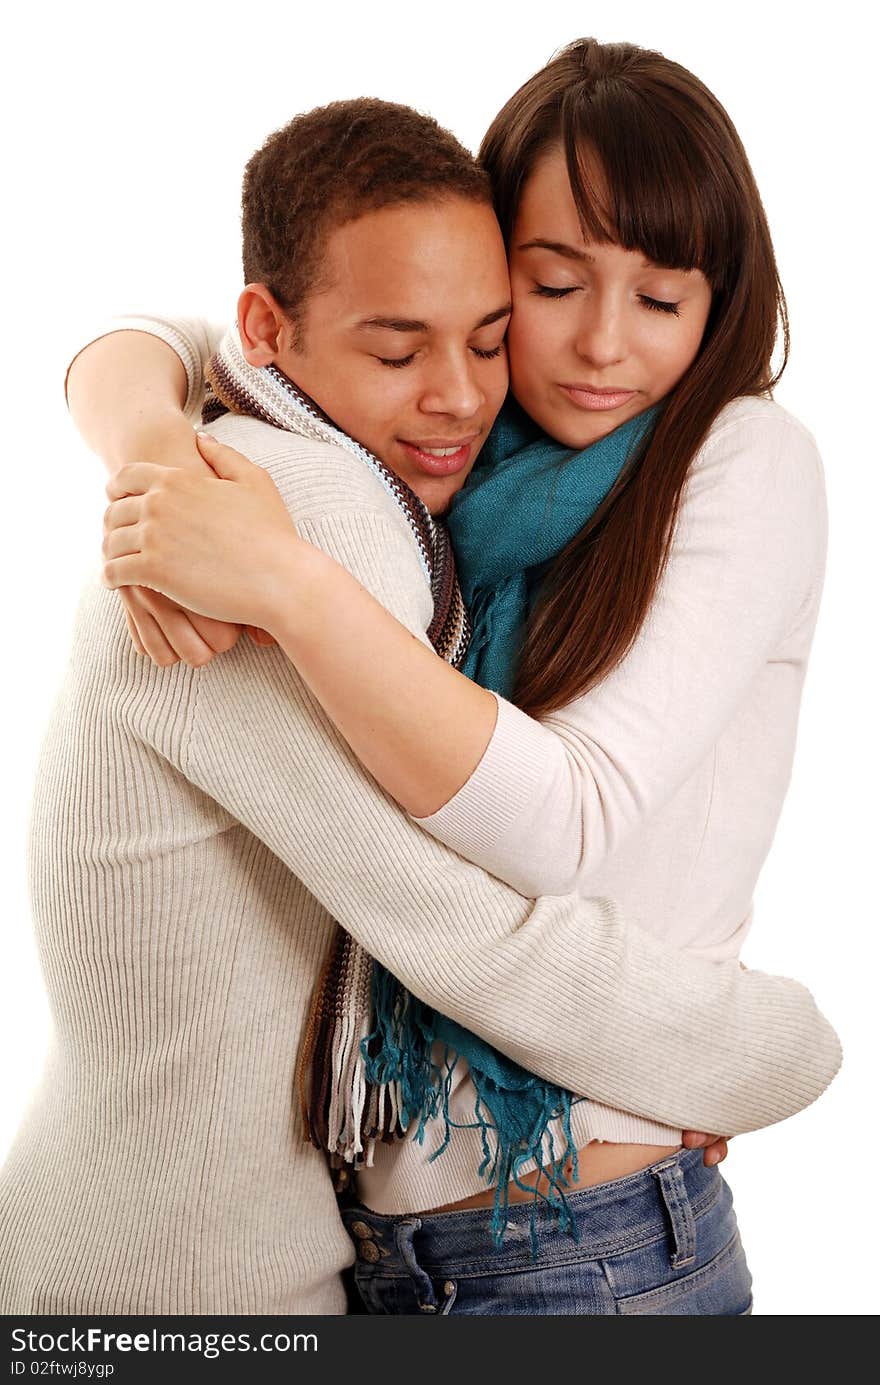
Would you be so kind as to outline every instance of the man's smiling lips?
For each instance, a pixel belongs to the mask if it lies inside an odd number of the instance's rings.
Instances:
[[[451,476],[462,470],[468,463],[471,457],[473,446],[479,435],[475,433],[462,438],[452,440],[431,438],[414,441],[398,439],[400,445],[414,463],[418,470],[427,475],[437,477]]]

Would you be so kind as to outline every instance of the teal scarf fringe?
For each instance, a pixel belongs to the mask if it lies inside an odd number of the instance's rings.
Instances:
[[[461,669],[477,683],[507,697],[514,684],[523,633],[546,566],[576,536],[610,491],[625,465],[637,456],[653,430],[659,409],[648,410],[578,454],[547,438],[511,400],[504,407],[468,483],[454,501],[448,521],[463,595],[470,610],[473,634]],[[453,1072],[460,1057],[466,1060],[477,1093],[472,1127],[480,1130],[484,1157],[478,1171],[496,1191],[491,1222],[495,1244],[501,1243],[506,1228],[510,1182],[532,1193],[536,1204],[551,1207],[561,1228],[575,1235],[575,1224],[565,1200],[568,1161],[577,1180],[577,1153],[571,1133],[572,1094],[528,1072],[473,1034],[419,1001],[377,962],[373,978],[374,1032],[361,1044],[370,1083],[397,1083],[402,1104],[399,1117],[402,1130],[415,1126],[415,1138],[422,1144],[429,1120],[444,1120],[445,1137],[431,1159],[439,1158],[449,1145],[455,1125],[448,1114]],[[546,1171],[548,1192],[529,1187],[522,1179],[522,1167],[532,1159]],[[549,1123],[560,1121],[565,1148],[556,1150]],[[531,1224],[533,1255],[537,1248],[535,1214]]]

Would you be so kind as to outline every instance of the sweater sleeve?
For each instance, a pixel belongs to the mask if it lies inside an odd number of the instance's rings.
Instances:
[[[183,411],[194,425],[200,421],[205,385],[205,369],[226,331],[226,327],[198,318],[168,318],[156,316],[135,315],[115,318],[97,324],[95,328],[72,354],[64,382],[76,356],[94,341],[112,333],[122,331],[140,331],[158,337],[173,349],[179,357],[185,369],[187,378],[187,396]]]
[[[794,419],[768,400],[743,400],[730,407],[700,454],[685,489],[669,560],[650,612],[628,656],[595,689],[539,722],[500,697],[496,729],[479,766],[461,790],[436,814],[417,821],[435,837],[529,895],[589,888],[589,876],[636,828],[659,812],[711,751],[763,665],[778,654],[823,580],[826,520],[822,469],[813,439]]]
[[[279,856],[329,912],[414,993],[498,1046],[526,1067],[602,1103],[684,1127],[736,1133],[777,1121],[811,1103],[830,1081],[841,1059],[837,1039],[806,990],[794,981],[741,970],[736,962],[710,962],[663,945],[619,918],[612,901],[571,896],[529,900],[423,833],[365,773],[280,651],[243,642],[204,669],[188,671],[195,686],[187,745],[180,764],[186,774]],[[400,517],[382,512],[346,484],[351,503],[329,515],[308,514],[297,502],[309,470],[300,453],[294,482],[285,460],[265,461],[303,534],[343,564],[415,634],[422,638],[431,609],[415,546]]]

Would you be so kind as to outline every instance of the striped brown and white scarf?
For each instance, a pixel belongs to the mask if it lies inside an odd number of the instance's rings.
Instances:
[[[397,1083],[369,1084],[361,1047],[374,1031],[372,999],[374,961],[339,924],[314,994],[298,1063],[297,1084],[306,1136],[316,1147],[328,1153],[335,1167],[371,1165],[376,1140],[390,1140],[405,1133],[404,1104]],[[437,653],[456,667],[463,659],[471,632],[456,575],[453,551],[446,527],[433,518],[416,494],[375,456],[341,430],[275,366],[253,367],[244,358],[237,329],[231,328],[208,365],[208,390],[202,417],[207,425],[226,412],[255,417],[289,432],[337,445],[357,457],[372,471],[404,515],[412,531],[433,597],[433,617],[426,635]]]

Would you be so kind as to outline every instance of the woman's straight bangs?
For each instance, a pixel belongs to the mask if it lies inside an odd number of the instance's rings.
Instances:
[[[715,292],[725,282],[732,258],[730,214],[709,166],[696,157],[692,130],[686,135],[662,108],[650,105],[617,81],[611,102],[602,102],[600,89],[585,100],[582,91],[571,91],[560,107],[560,131],[572,193],[586,240],[618,244],[627,251],[637,251],[659,266],[687,271],[700,269]]]

